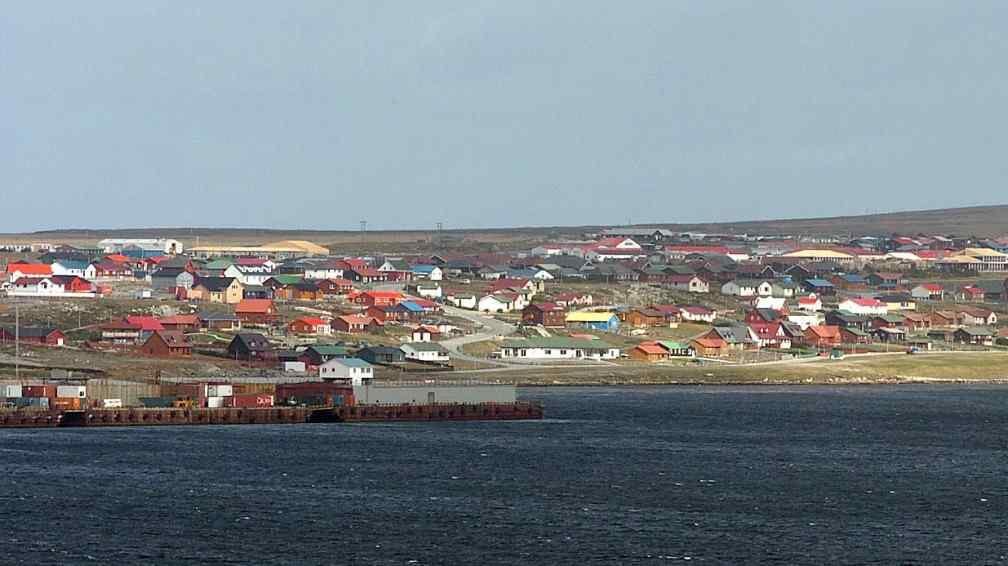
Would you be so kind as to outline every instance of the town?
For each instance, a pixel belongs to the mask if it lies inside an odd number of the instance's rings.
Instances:
[[[486,249],[481,243],[432,238],[426,252],[337,253],[307,240],[205,245],[178,238],[105,238],[91,244],[19,241],[0,243],[4,259],[0,319],[0,371],[7,407],[47,405],[60,408],[142,406],[263,407],[326,394],[325,383],[359,399],[429,401],[419,389],[394,394],[382,384],[441,384],[438,402],[470,401],[462,381],[488,386],[484,400],[513,402],[515,384],[630,381],[636,376],[716,375],[727,368],[788,368],[792,373],[857,356],[1008,351],[1008,327],[1003,323],[1008,296],[1008,238],[980,238],[935,234],[841,237],[681,232],[655,227],[616,228],[546,237],[511,249]]]

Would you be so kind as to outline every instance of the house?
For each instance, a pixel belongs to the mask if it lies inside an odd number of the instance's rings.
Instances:
[[[907,283],[906,277],[902,273],[888,272],[871,273],[866,277],[869,284],[875,287],[883,289],[895,289]]]
[[[904,315],[904,323],[909,329],[914,331],[927,330],[931,328],[931,318],[929,315],[915,312],[909,312]]]
[[[252,362],[271,362],[276,360],[276,352],[266,337],[258,333],[239,333],[232,340],[227,348],[228,356],[230,359]]]
[[[371,316],[356,314],[349,315],[344,315],[334,318],[331,324],[334,331],[346,333],[362,333],[380,330],[383,325],[383,322]]]
[[[31,263],[23,261],[16,261],[7,264],[6,274],[8,282],[12,283],[23,277],[45,278],[54,275],[50,265],[46,264]]]
[[[208,330],[232,331],[241,329],[241,322],[234,313],[223,311],[214,311],[206,310],[201,312],[197,315],[199,319],[201,328]]]
[[[404,298],[401,292],[393,291],[367,290],[360,293],[352,298],[352,302],[360,305],[369,306],[378,306],[393,305],[398,303]]]
[[[546,327],[564,327],[566,324],[566,314],[564,309],[554,303],[547,302],[545,303],[533,303],[524,308],[522,312],[522,323],[526,325],[540,325]]]
[[[443,273],[440,267],[435,265],[423,264],[412,265],[410,269],[414,278],[427,279],[431,281],[439,281],[443,280]]]
[[[623,322],[634,328],[644,328],[665,326],[669,326],[669,322],[665,315],[662,311],[652,308],[634,308],[624,312]]]
[[[718,358],[728,355],[728,344],[722,339],[718,337],[700,337],[691,340],[691,346],[695,352],[697,357],[706,358]]]
[[[961,344],[989,346],[994,345],[994,333],[990,328],[979,326],[966,326],[957,329],[952,333],[953,342]]]
[[[440,331],[436,326],[420,325],[412,330],[410,337],[410,342],[431,342],[436,337],[440,336]]]
[[[663,361],[669,359],[669,352],[657,342],[644,342],[636,346],[628,352],[628,357],[636,361],[653,362]]]
[[[8,286],[7,295],[13,297],[61,297],[90,298],[97,297],[99,292],[98,286],[77,276],[55,275],[47,277],[20,277]]]
[[[850,327],[841,327],[840,332],[841,342],[847,344],[867,344],[872,342],[871,334],[857,327],[852,326]]]
[[[751,279],[735,279],[724,284],[721,288],[721,294],[742,297],[765,296],[771,296],[773,291],[773,285],[770,281]]]
[[[498,293],[482,296],[477,303],[477,308],[480,312],[493,313],[505,313],[510,312],[515,309],[515,302],[519,297],[515,294]]]
[[[194,285],[190,293],[190,298],[206,301],[211,303],[230,304],[236,304],[242,301],[244,297],[242,284],[237,279],[229,277],[200,277]]]
[[[842,273],[831,276],[830,280],[835,286],[841,289],[849,291],[860,291],[868,289],[868,280],[862,275],[854,273]]]
[[[346,358],[350,357],[349,351],[345,346],[334,344],[314,344],[304,349],[298,357],[299,361],[303,362],[308,369],[313,370],[328,361],[335,358]]]
[[[668,353],[670,358],[688,357],[692,357],[696,354],[690,344],[676,341],[658,341],[657,343],[663,347]]]
[[[336,280],[344,278],[344,271],[339,260],[326,260],[318,263],[305,265],[301,272],[305,279],[316,280]]]
[[[279,317],[275,304],[271,299],[242,299],[235,307],[235,314],[243,325],[269,325],[276,321]]]
[[[934,283],[923,283],[912,288],[910,293],[912,298],[919,300],[940,301],[944,300],[945,291],[942,285]]]
[[[51,264],[52,275],[63,275],[74,276],[90,280],[96,278],[96,268],[87,261],[80,260],[62,259]]]
[[[875,315],[871,317],[869,323],[870,327],[875,329],[882,328],[901,328],[906,326],[906,319],[903,315],[895,314],[885,314],[883,315]]]
[[[725,342],[729,349],[738,350],[756,348],[759,344],[759,339],[749,326],[741,323],[735,323],[731,324],[714,326],[706,333],[700,336],[703,338],[719,338]]]
[[[871,315],[886,314],[888,311],[888,306],[875,298],[853,297],[840,302],[838,306],[839,310],[854,314]]]
[[[442,297],[442,288],[437,284],[428,284],[418,283],[408,287],[409,292],[413,293],[420,297],[432,299],[437,299]]]
[[[47,346],[63,346],[65,342],[66,338],[65,334],[58,329],[50,327],[38,326],[21,326],[18,328],[11,326],[0,327],[0,343],[10,343],[16,340],[23,344],[31,344]]]
[[[800,297],[798,300],[798,309],[807,312],[816,312],[821,311],[823,307],[821,299],[813,293],[804,297]]]
[[[957,316],[955,312],[951,311],[933,311],[929,316],[932,327],[949,327],[957,325]]]
[[[840,327],[829,325],[820,325],[816,326],[811,326],[804,330],[804,343],[809,346],[819,348],[830,348],[840,345],[841,341]]]
[[[601,312],[574,311],[567,314],[565,320],[567,325],[578,326],[595,330],[609,332],[614,332],[618,330],[620,325],[619,317],[615,313],[607,311]]]
[[[867,331],[870,326],[870,318],[866,315],[855,314],[844,311],[829,311],[825,317],[825,323],[828,325],[843,327],[855,327]]]
[[[585,306],[592,306],[594,302],[593,296],[587,293],[563,292],[554,296],[553,301],[555,303],[559,306],[566,308]]]
[[[319,377],[325,381],[332,381],[341,382],[351,385],[363,385],[370,382],[374,377],[373,365],[359,358],[333,358],[319,366]]]
[[[268,265],[264,264],[255,265],[239,264],[230,264],[223,270],[222,275],[226,277],[232,277],[238,280],[243,286],[254,285],[261,285],[275,274],[274,270]]]
[[[140,325],[131,323],[125,320],[119,320],[106,323],[99,327],[101,335],[100,342],[109,343],[118,345],[137,344],[142,341],[142,330]]]
[[[124,320],[129,324],[138,326],[140,329],[140,341],[145,341],[154,332],[166,330],[163,325],[157,317],[146,315],[128,315]]]
[[[332,333],[332,328],[329,322],[322,318],[318,317],[300,317],[290,322],[287,326],[288,332],[295,334],[308,335],[328,335]]]
[[[1005,300],[1005,280],[997,279],[984,279],[976,282],[974,286],[983,290],[985,302],[1001,302]]]
[[[700,305],[688,305],[680,308],[682,320],[693,322],[704,322],[711,323],[714,321],[716,314],[714,310]]]
[[[356,356],[372,364],[377,364],[381,365],[402,363],[405,359],[405,353],[399,348],[384,346],[370,346],[357,351]]]
[[[876,298],[881,302],[884,303],[889,311],[909,311],[916,310],[916,303],[909,293],[892,293],[888,294],[880,295]]]
[[[779,320],[783,314],[775,310],[764,308],[747,309],[744,319],[746,323],[756,323],[773,322]]]
[[[755,322],[750,322],[748,326],[757,339],[757,342],[760,348],[781,349],[790,349],[792,345],[791,340],[785,331],[781,320],[770,322],[763,321]]]
[[[618,359],[621,354],[620,349],[601,340],[594,340],[557,337],[535,337],[533,338],[505,340],[502,345],[501,354],[502,359],[551,360],[589,360]]]
[[[428,363],[439,364],[448,364],[450,360],[448,351],[440,344],[428,342],[416,342],[414,343],[405,343],[400,346],[406,360]]]
[[[164,329],[169,331],[194,332],[200,330],[200,321],[198,316],[194,314],[188,314],[186,315],[179,315],[160,317],[158,320]]]
[[[149,356],[164,357],[188,357],[192,355],[192,346],[187,336],[180,331],[176,330],[165,330],[155,332],[144,342],[140,349],[142,353]]]
[[[334,278],[330,279],[315,279],[318,288],[324,296],[338,296],[345,295],[353,291],[353,282],[347,279],[339,278]]]
[[[444,299],[446,303],[462,309],[477,310],[478,306],[478,301],[476,295],[464,293],[450,292],[445,295]]]
[[[976,307],[961,307],[956,312],[958,324],[965,326],[992,326],[996,325],[998,318],[996,313],[988,309]]]
[[[663,284],[671,289],[693,293],[710,293],[710,286],[708,282],[697,275],[681,274],[670,274],[664,278]]]
[[[811,278],[803,281],[802,288],[807,292],[815,294],[820,297],[827,296],[836,296],[836,288],[830,281],[820,278]]]
[[[965,285],[960,290],[960,296],[963,301],[980,303],[985,302],[985,291],[982,287],[975,285]]]

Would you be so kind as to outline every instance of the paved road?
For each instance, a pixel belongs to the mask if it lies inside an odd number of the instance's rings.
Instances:
[[[507,366],[507,364],[465,354],[460,350],[463,345],[482,341],[491,340],[498,336],[508,336],[518,329],[513,325],[482,314],[477,312],[444,305],[444,312],[451,316],[464,319],[482,327],[472,334],[444,340],[440,343],[451,352],[455,358],[469,361],[493,364],[499,366]]]

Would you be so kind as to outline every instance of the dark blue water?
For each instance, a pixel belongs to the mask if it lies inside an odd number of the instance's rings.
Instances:
[[[545,401],[550,420],[542,422],[439,424],[128,428],[95,430],[0,430],[0,562],[32,564],[169,564],[498,564],[831,563],[987,563],[1004,561],[1008,551],[1008,436],[1008,387],[914,386],[910,387],[658,388],[528,390],[525,395]]]

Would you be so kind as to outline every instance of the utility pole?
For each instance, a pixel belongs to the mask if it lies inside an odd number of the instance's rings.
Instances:
[[[17,380],[20,380],[19,363],[19,340],[20,336],[19,327],[19,307],[16,303],[15,308],[15,376]]]
[[[367,220],[363,219],[359,221],[360,225],[361,248],[361,252],[363,255],[363,249],[365,240],[365,236],[367,227]]]

